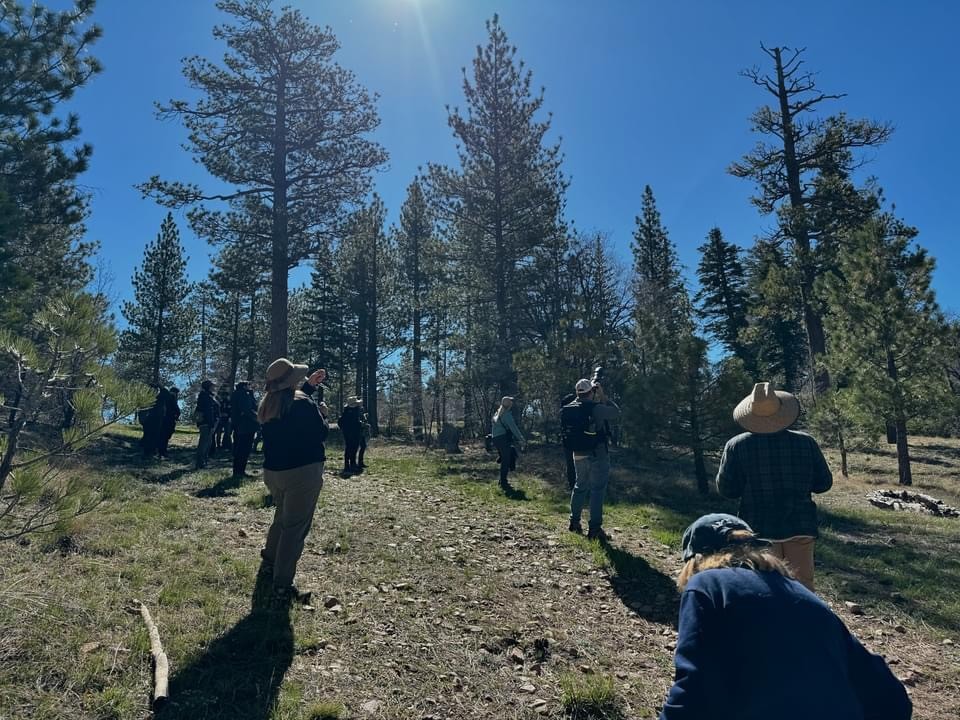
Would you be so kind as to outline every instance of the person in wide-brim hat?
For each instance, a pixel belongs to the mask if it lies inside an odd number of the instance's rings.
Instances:
[[[308,366],[294,363],[286,358],[278,358],[268,366],[265,380],[267,392],[274,392],[286,389],[297,389],[304,383]]]
[[[766,434],[779,432],[788,428],[799,418],[800,406],[798,399],[791,393],[774,389],[770,382],[756,383],[751,394],[744,398],[733,411],[733,417],[737,424],[750,432]]]
[[[832,474],[817,442],[811,435],[790,428],[800,416],[800,405],[794,394],[775,390],[770,382],[760,382],[733,410],[733,419],[747,431],[730,439],[725,445],[717,475],[717,490],[721,496],[740,500],[738,515],[763,537],[773,541],[773,552],[790,564],[798,580],[810,589],[814,590],[814,548],[818,532],[816,505],[811,495],[825,492],[832,487]]]

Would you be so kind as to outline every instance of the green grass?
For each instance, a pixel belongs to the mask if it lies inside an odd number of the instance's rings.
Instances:
[[[561,696],[561,704],[567,716],[572,720],[621,720],[624,716],[621,703],[616,693],[612,678],[604,675],[582,675],[566,674],[560,678]]]

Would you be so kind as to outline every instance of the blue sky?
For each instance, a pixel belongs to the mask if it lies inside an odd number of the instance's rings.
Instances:
[[[960,312],[960,289],[948,278],[960,259],[953,214],[960,136],[954,128],[960,104],[956,95],[954,36],[960,21],[958,5],[947,1],[765,2],[746,0],[552,0],[300,0],[291,3],[317,23],[331,26],[342,45],[337,60],[378,96],[382,124],[375,137],[390,151],[390,165],[375,178],[394,222],[409,181],[426,162],[455,162],[454,141],[446,122],[445,105],[463,105],[461,67],[469,66],[477,45],[485,42],[484,21],[495,13],[539,86],[545,86],[545,109],[553,113],[553,138],[562,137],[566,174],[571,178],[567,215],[581,231],[605,231],[625,262],[644,184],[651,184],[664,220],[691,278],[698,260],[696,248],[715,224],[728,238],[745,246],[772,224],[750,205],[751,183],[728,176],[724,169],[754,144],[747,117],[767,98],[737,71],[767,59],[758,44],[807,47],[807,67],[816,71],[823,90],[849,94],[832,109],[894,123],[896,130],[889,144],[873,152],[865,173],[877,176],[898,214],[921,230],[918,240],[938,259],[935,286],[944,309]],[[88,236],[99,241],[119,298],[130,296],[129,280],[147,242],[155,237],[166,210],[141,197],[132,186],[156,173],[166,178],[208,182],[204,172],[180,146],[186,133],[177,123],[155,119],[153,102],[187,96],[179,59],[192,53],[218,59],[224,50],[212,38],[211,27],[224,18],[209,0],[100,0],[95,17],[105,34],[94,50],[106,69],[70,103],[80,116],[84,139],[95,146],[92,165],[81,181],[94,194]],[[197,280],[207,273],[209,248],[191,234],[180,214],[181,233],[190,256],[190,274]]]

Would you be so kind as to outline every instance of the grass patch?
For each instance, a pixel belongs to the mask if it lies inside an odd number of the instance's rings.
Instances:
[[[604,675],[590,675],[580,676],[567,673],[560,678],[561,704],[566,715],[572,720],[622,720],[624,716],[621,702],[616,692],[612,678]]]
[[[344,717],[345,709],[341,703],[328,701],[324,701],[311,704],[302,716],[304,720],[339,720]]]

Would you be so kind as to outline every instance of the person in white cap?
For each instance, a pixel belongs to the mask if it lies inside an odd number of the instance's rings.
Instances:
[[[800,406],[797,398],[790,393],[775,390],[770,383],[756,383],[752,393],[741,401],[733,411],[734,420],[747,431],[730,439],[725,446],[716,480],[719,493],[726,497],[740,499],[739,515],[760,535],[773,541],[773,552],[788,562],[798,580],[810,590],[814,590],[814,543],[818,535],[816,507],[810,494],[827,492],[832,486],[832,474],[815,439],[806,433],[789,430],[799,416]]]
[[[571,495],[571,510],[569,520],[569,532],[582,533],[581,514],[589,499],[589,521],[587,537],[592,540],[607,541],[607,536],[602,527],[604,498],[608,482],[610,465],[608,449],[608,424],[619,419],[621,412],[618,406],[607,398],[600,382],[584,378],[575,383],[576,400],[561,408],[561,429],[564,447],[572,452],[575,466],[575,482]]]

